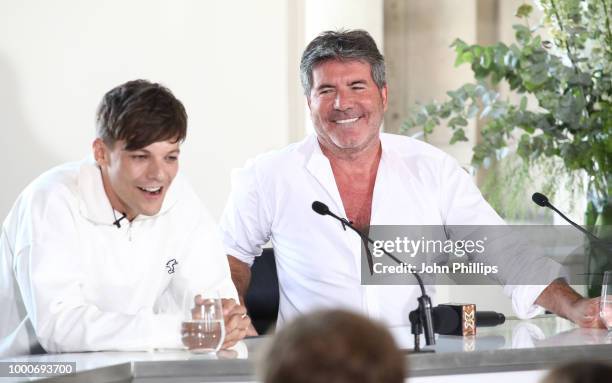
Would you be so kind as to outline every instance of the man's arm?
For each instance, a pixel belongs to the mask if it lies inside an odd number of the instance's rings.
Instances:
[[[245,298],[250,284],[251,276],[250,265],[255,257],[261,253],[262,248],[270,239],[272,223],[263,195],[270,199],[269,195],[260,193],[253,162],[248,162],[244,169],[237,169],[232,172],[232,190],[219,224],[228,261],[232,280],[237,292],[240,304],[245,306]],[[246,336],[258,335],[251,323],[247,331]]]
[[[544,289],[534,303],[554,313],[575,323],[581,327],[590,328],[605,328],[599,317],[599,298],[588,299],[583,297],[570,287],[565,280],[561,278],[553,281]]]
[[[250,266],[247,264],[230,255],[227,256],[232,279],[238,293],[240,304],[241,305],[246,307],[245,302],[245,297],[250,284],[251,274]],[[249,322],[246,331],[246,336],[257,336],[258,334],[251,322],[249,317]]]
[[[446,157],[442,172],[444,183],[439,183],[446,185],[446,194],[449,198],[441,200],[446,225],[464,225],[468,223],[474,223],[490,225],[504,225],[505,223],[484,199],[471,179],[458,165],[452,158]],[[553,281],[542,291],[534,303],[556,314],[572,321],[582,327],[603,327],[598,315],[599,307],[599,298],[585,299],[575,291],[561,278]],[[483,261],[499,265],[522,258],[523,262],[522,268],[526,273],[531,270],[547,271],[551,279],[558,275],[555,266],[556,262],[534,266],[535,259],[525,261],[524,254],[518,253],[516,258],[505,257],[501,258],[487,259]],[[528,300],[522,299],[524,294],[517,294],[516,298],[510,290],[507,294],[513,296],[514,310],[519,317],[527,317],[532,315],[531,302],[532,294]],[[501,278],[501,282],[512,287],[525,287],[525,280],[514,283],[510,280]],[[540,280],[546,276],[539,274],[533,280]],[[524,278],[526,274],[521,272],[515,272],[514,275],[520,275]],[[492,254],[507,254],[503,250]]]
[[[231,277],[238,293],[240,304],[243,305],[245,304],[245,297],[249,287],[251,278],[251,273],[250,266],[231,255],[227,256],[230,268],[231,273]]]

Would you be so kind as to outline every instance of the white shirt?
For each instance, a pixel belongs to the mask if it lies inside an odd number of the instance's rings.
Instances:
[[[355,310],[392,325],[408,325],[408,313],[415,309],[420,291],[415,285],[360,285],[361,246],[360,237],[350,230],[344,231],[336,220],[316,214],[311,208],[312,201],[318,200],[328,205],[331,211],[342,217],[346,215],[329,161],[322,152],[315,135],[311,135],[302,141],[280,150],[261,155],[247,163],[245,167],[234,171],[232,178],[232,192],[221,221],[224,245],[227,253],[250,265],[266,243],[271,240],[275,253],[280,289],[279,325],[300,313],[323,307],[342,307]],[[397,135],[381,134],[382,153],[372,199],[371,225],[505,225],[503,221],[487,203],[468,175],[452,157],[424,142]],[[545,286],[507,286],[503,289],[512,299],[515,312],[521,317],[535,316],[542,308],[532,305]],[[550,282],[558,276],[559,265],[550,266]],[[430,294],[434,288],[427,286]]]
[[[140,350],[181,347],[180,326],[183,293],[189,288],[219,291],[221,296],[237,298],[215,224],[188,183],[178,174],[168,191],[159,213],[154,216],[138,216],[131,223],[124,219],[119,229],[114,224],[113,210],[103,188],[100,170],[92,159],[56,167],[40,176],[23,191],[3,224],[0,247],[0,356],[28,353],[38,342],[48,352],[94,351],[101,350]]]

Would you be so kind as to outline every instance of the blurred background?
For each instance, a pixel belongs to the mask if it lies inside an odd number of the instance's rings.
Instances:
[[[182,149],[181,167],[216,218],[220,216],[230,189],[230,171],[258,153],[282,147],[303,137],[312,130],[299,79],[299,58],[307,42],[324,30],[343,28],[361,28],[369,31],[383,51],[387,61],[390,106],[385,121],[384,131],[398,133],[413,104],[445,99],[447,91],[473,79],[469,66],[454,67],[455,53],[450,45],[457,37],[470,44],[490,44],[499,41],[514,42],[515,11],[523,0],[440,0],[418,1],[390,0],[129,0],[84,1],[80,0],[0,0],[0,161],[3,165],[0,216],[4,219],[21,190],[40,173],[63,162],[78,160],[90,154],[94,133],[94,114],[102,95],[114,86],[129,80],[141,78],[165,84],[185,104],[189,117],[188,138]],[[437,301],[467,301],[487,310],[494,309],[510,313],[510,300],[499,298],[501,289],[486,285],[477,289],[441,287]],[[429,136],[428,141],[448,152],[471,172],[470,161],[479,126],[471,120],[465,128],[468,141],[449,146],[450,130],[438,128]],[[526,219],[538,222],[552,222],[552,216],[536,216]],[[476,170],[474,179],[481,185],[484,179]],[[407,133],[419,137],[418,129]],[[558,201],[569,198],[560,193]],[[539,18],[537,8],[531,18]],[[582,213],[573,216],[580,222]]]

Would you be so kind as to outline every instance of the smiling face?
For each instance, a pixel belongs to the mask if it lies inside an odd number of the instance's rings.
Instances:
[[[313,86],[307,101],[311,112],[311,117],[321,145],[334,153],[340,152],[353,154],[361,152],[379,143],[379,131],[387,105],[387,87],[379,89],[372,78],[370,64],[365,62],[356,60],[344,61],[331,59],[318,64],[313,71]]]
[[[101,169],[104,188],[113,208],[118,211],[127,214],[127,219],[132,220],[139,214],[150,216],[154,215],[160,211],[166,193],[178,171],[179,143],[172,140],[156,142],[138,150],[125,150],[126,141],[122,140],[117,140],[111,149],[100,139],[96,139],[93,145],[95,158]]]

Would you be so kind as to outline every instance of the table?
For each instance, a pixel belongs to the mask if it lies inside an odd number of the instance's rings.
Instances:
[[[474,381],[474,376],[489,380],[492,373],[497,383],[505,380],[514,380],[527,381],[543,374],[545,370],[562,363],[577,359],[612,361],[612,334],[605,330],[576,328],[571,322],[552,315],[545,315],[529,320],[508,319],[501,327],[478,328],[476,337],[438,336],[435,353],[419,354],[406,353],[406,362],[410,369],[411,382],[442,381]],[[226,352],[217,356],[196,355],[180,350],[145,352],[104,352],[34,355],[1,360],[0,362],[15,361],[43,362],[56,361],[77,362],[77,374],[58,378],[36,379],[44,382],[255,382],[255,366],[263,345],[269,337],[256,337],[245,340],[237,352]],[[401,346],[410,347],[412,337],[408,328],[391,328],[392,332]],[[0,382],[28,381],[34,378],[0,378]]]

